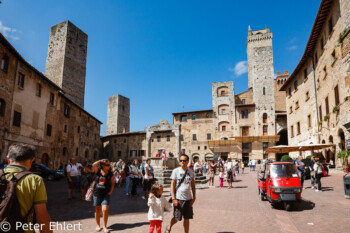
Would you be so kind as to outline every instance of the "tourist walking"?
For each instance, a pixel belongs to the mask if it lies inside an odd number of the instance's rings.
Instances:
[[[245,165],[244,161],[241,161],[241,165],[240,163],[242,174],[244,174],[244,171]]]
[[[0,198],[1,210],[0,226],[1,232],[7,232],[11,230],[10,232],[20,232],[25,229],[24,225],[25,223],[28,229],[29,224],[33,224],[34,214],[35,212],[35,224],[40,226],[41,232],[46,233],[52,233],[50,222],[51,220],[46,206],[47,200],[47,195],[43,178],[28,171],[35,159],[36,152],[34,146],[20,143],[14,143],[9,147],[7,157],[8,166],[4,170],[0,170],[0,177],[2,177],[4,173],[6,181],[8,181],[7,186],[7,192],[11,184],[9,182],[16,182],[16,192],[14,193],[9,192],[1,193],[2,198]],[[22,223],[23,228],[14,229],[16,225],[24,220]],[[11,225],[13,229],[5,228],[6,223]],[[15,204],[14,200],[10,198],[17,198],[19,206]],[[33,230],[27,230],[26,233],[34,233]],[[15,218],[22,215],[22,219]],[[4,181],[0,182],[4,185]],[[11,207],[10,212],[8,207]]]
[[[193,171],[187,167],[189,161],[189,157],[185,154],[181,154],[180,161],[181,167],[176,168],[172,171],[171,180],[171,196],[174,209],[173,216],[171,220],[170,225],[166,227],[166,233],[170,233],[173,225],[180,221],[184,218],[184,222],[183,224],[185,233],[189,233],[189,220],[193,218],[193,205],[196,199],[195,175]]]
[[[231,189],[232,187],[233,178],[234,170],[234,165],[231,158],[228,158],[228,160],[226,164],[225,165],[227,177],[228,188]]]
[[[305,172],[305,164],[302,162],[303,158],[304,157],[300,156],[299,155],[298,160],[295,161],[295,163],[299,173],[301,184],[302,188],[303,187]]]
[[[93,198],[93,206],[95,207],[95,211],[96,231],[101,231],[102,229],[100,226],[100,215],[102,209],[103,219],[103,230],[108,233],[107,224],[109,212],[109,205],[110,197],[113,191],[115,183],[114,184],[115,179],[111,170],[111,165],[108,159],[103,159],[93,163],[92,168],[96,175],[96,184],[94,189]]]
[[[315,162],[315,157],[313,156],[312,155],[308,168],[310,171],[311,185],[311,189],[316,189],[316,183],[314,166]]]
[[[224,187],[223,186],[224,180],[224,173],[223,168],[220,168],[219,173],[220,188]]]
[[[88,167],[88,163],[89,162],[85,161],[82,163],[81,174],[81,200],[85,200],[85,196],[89,186],[92,180],[91,175],[94,172]]]
[[[215,160],[211,160],[210,164],[209,165],[209,187],[214,187],[214,180],[216,171],[217,163],[216,165]]]
[[[148,214],[148,219],[150,222],[149,231],[147,232],[152,233],[156,227],[156,233],[161,233],[162,223],[162,222],[164,218],[164,208],[170,209],[173,206],[162,196],[163,190],[163,186],[157,183],[156,183],[151,186],[148,202],[149,209]]]
[[[143,192],[141,198],[144,199],[145,199],[146,191],[150,191],[153,183],[154,177],[154,171],[152,166],[151,165],[151,159],[147,159],[144,168],[145,173],[144,177]]]
[[[252,170],[255,171],[256,163],[257,161],[254,159],[252,159],[251,162]]]
[[[133,176],[132,181],[132,188],[131,193],[133,197],[134,195],[134,198],[137,194],[137,187],[139,180],[140,172],[137,165],[138,165],[138,161],[139,160],[135,159],[132,164],[131,167],[131,172]]]
[[[126,165],[124,170],[125,172],[126,179],[125,190],[125,195],[129,195],[130,193],[130,183],[132,182],[130,182],[134,176],[133,175],[131,171],[131,163],[129,160]]]
[[[79,168],[75,159],[71,157],[70,162],[67,166],[67,172],[68,190],[68,199],[73,199],[74,197],[74,192],[77,187],[78,183],[78,180]]]
[[[166,152],[167,151],[163,150],[161,155],[162,163],[162,168],[165,169],[166,168],[166,164],[167,158]]]
[[[316,179],[317,185],[318,185],[316,190],[314,191],[318,192],[322,192],[322,189],[321,178],[323,175],[323,168],[322,170],[323,165],[320,163],[320,159],[317,157],[315,158],[314,171],[314,178]]]

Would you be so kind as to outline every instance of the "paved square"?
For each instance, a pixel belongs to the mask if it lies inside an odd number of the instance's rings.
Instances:
[[[262,232],[350,232],[350,200],[344,199],[343,178],[341,172],[322,179],[324,192],[318,193],[310,189],[304,189],[302,196],[304,201],[295,205],[291,212],[287,212],[282,209],[275,209],[266,201],[260,201],[258,194],[256,179],[256,173],[247,171],[247,173],[238,175],[233,189],[221,188],[203,188],[197,190],[197,200],[194,206],[194,218],[190,223],[190,232],[199,233]],[[53,221],[65,221],[69,223],[82,223],[82,232],[95,232],[94,210],[91,203],[77,200],[67,200],[67,186],[64,180],[56,182],[48,182],[47,186],[49,198],[48,209]],[[130,232],[143,233],[148,232],[149,223],[147,219],[148,208],[146,202],[139,197],[133,198],[124,195],[123,188],[117,188],[111,198],[110,213],[108,225],[111,232]],[[162,231],[171,219],[172,213],[166,211]],[[174,226],[172,232],[183,232],[181,221]],[[310,187],[310,179],[305,182],[305,187]],[[164,195],[168,196],[169,192],[167,188]],[[217,179],[216,185],[220,184]]]

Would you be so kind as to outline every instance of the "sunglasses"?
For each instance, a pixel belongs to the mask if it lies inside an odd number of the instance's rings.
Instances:
[[[103,164],[103,166],[110,166],[110,164]]]
[[[180,160],[180,162],[187,162],[189,160]]]

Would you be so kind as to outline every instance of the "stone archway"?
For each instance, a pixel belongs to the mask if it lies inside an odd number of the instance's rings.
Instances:
[[[48,166],[49,162],[49,155],[46,153],[44,153],[41,158],[41,163],[47,166]]]
[[[199,160],[200,159],[200,155],[198,153],[194,153],[193,155],[192,153],[192,161],[195,162]]]
[[[340,142],[339,145],[340,150],[345,150],[345,135],[343,130],[341,129],[340,128],[338,132],[339,142]]]

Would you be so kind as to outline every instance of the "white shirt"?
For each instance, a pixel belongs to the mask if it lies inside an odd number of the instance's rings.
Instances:
[[[72,164],[68,164],[67,167],[67,173],[70,172],[70,176],[78,176],[79,174],[78,170],[78,166],[77,164],[73,165]]]
[[[223,172],[220,172],[219,174],[219,178],[224,178],[224,176]]]
[[[232,171],[233,169],[233,162],[227,162],[225,165],[226,170],[228,171]]]
[[[254,166],[256,165],[256,160],[254,158],[251,162],[251,165]]]
[[[153,167],[150,165],[146,164],[144,168],[145,172],[145,174],[144,178],[147,179],[153,179]],[[146,169],[148,173],[148,174],[147,176]]]
[[[164,212],[164,208],[170,209],[172,206],[162,195],[160,198],[156,198],[154,195],[152,198],[148,198],[148,206],[150,207],[148,213],[148,220],[163,220]]]
[[[195,170],[200,169],[200,165],[197,161],[194,165],[194,168]]]

